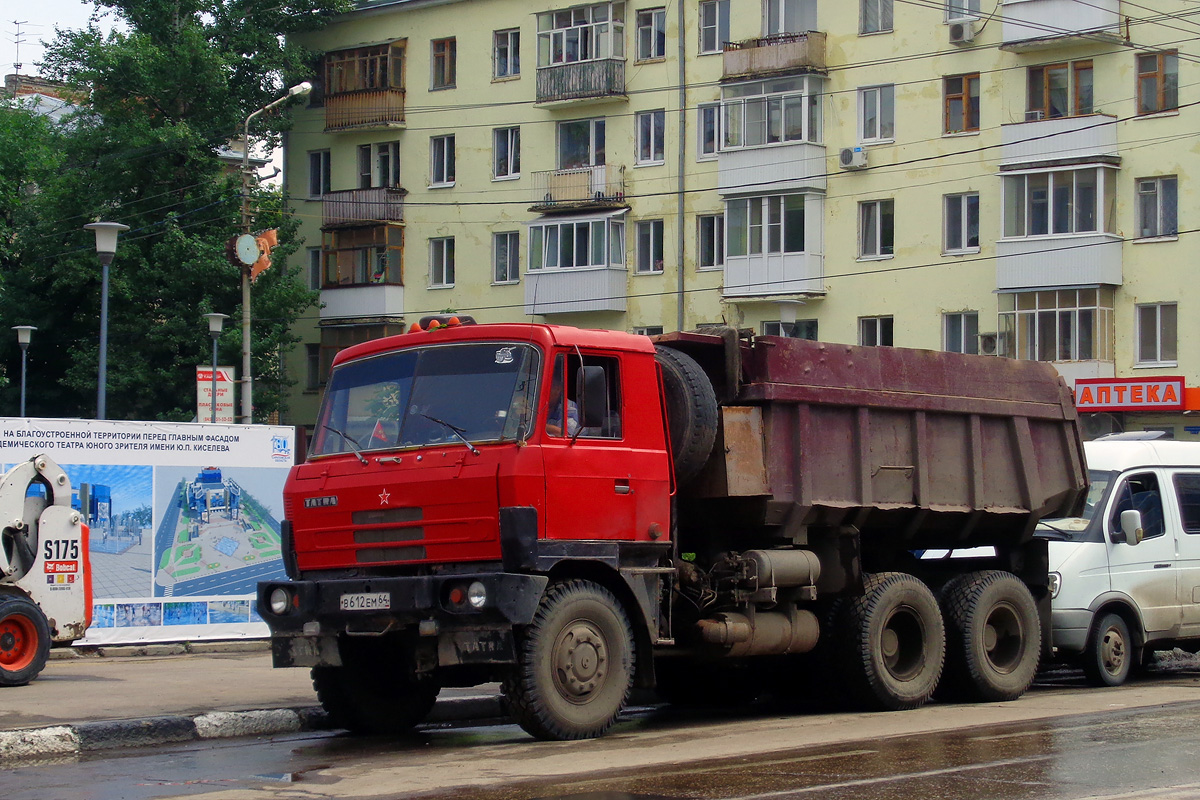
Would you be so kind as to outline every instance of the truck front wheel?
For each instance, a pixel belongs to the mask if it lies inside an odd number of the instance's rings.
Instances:
[[[590,581],[574,580],[552,584],[542,598],[534,619],[519,638],[518,663],[503,686],[504,697],[518,724],[531,735],[545,740],[571,740],[597,737],[613,725],[626,702],[632,685],[634,645],[630,624],[624,610],[610,591]]]
[[[937,602],[929,588],[913,575],[893,572],[865,575],[863,594],[846,603],[835,626],[841,663],[845,666],[849,693],[863,706],[889,710],[903,710],[919,707],[929,700],[938,684],[945,658],[945,632]]]
[[[1085,652],[1082,657],[1082,667],[1090,685],[1100,687],[1119,686],[1125,682],[1132,669],[1135,651],[1127,623],[1119,614],[1109,612],[1098,617],[1092,627]]]
[[[1041,631],[1037,607],[1027,587],[1012,573],[1001,571],[982,571],[965,574],[954,579],[942,591],[941,604],[946,626],[947,644],[946,666],[938,696],[953,700],[998,702],[1017,699],[1028,689],[1036,673],[1040,653]]]
[[[21,686],[29,683],[41,672],[48,660],[51,637],[48,621],[39,607],[26,597],[14,595],[0,595],[0,686]]]
[[[343,667],[314,667],[311,672],[314,688],[333,725],[358,734],[397,734],[406,732],[425,718],[432,709],[439,691],[438,685],[431,680],[412,677],[394,660],[381,657],[371,662],[352,651],[343,655]]]

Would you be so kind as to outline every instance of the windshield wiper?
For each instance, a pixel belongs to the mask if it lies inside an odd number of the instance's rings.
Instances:
[[[1067,541],[1073,539],[1073,533],[1053,525],[1045,520],[1041,520],[1038,524],[1038,532],[1042,534],[1046,539],[1052,539],[1058,541]],[[1049,532],[1053,532],[1054,535],[1046,535],[1046,531],[1040,530],[1044,528]]]
[[[322,423],[321,427],[338,435],[345,442],[360,461],[364,465],[368,464],[368,460],[363,455],[357,443],[347,435],[340,430]]]
[[[445,427],[464,443],[471,453],[475,455],[480,455],[480,451],[464,436],[465,430],[445,421],[427,414],[421,413],[420,415],[429,420]]]

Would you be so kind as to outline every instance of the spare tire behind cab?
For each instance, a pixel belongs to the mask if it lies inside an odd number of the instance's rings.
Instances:
[[[677,481],[682,485],[695,477],[708,459],[715,441],[717,420],[717,402],[712,383],[697,362],[682,352],[663,346],[656,346],[656,358],[662,370],[672,456]]]

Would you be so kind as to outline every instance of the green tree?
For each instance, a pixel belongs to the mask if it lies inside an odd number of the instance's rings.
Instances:
[[[97,27],[60,33],[47,50],[43,73],[90,92],[90,99],[57,135],[50,169],[28,210],[36,218],[15,223],[10,253],[5,255],[0,315],[39,327],[30,353],[28,413],[41,416],[94,416],[99,341],[100,269],[85,223],[98,219],[127,223],[110,270],[107,408],[109,418],[182,420],[195,415],[194,365],[209,363],[212,347],[202,315],[214,310],[231,316],[219,343],[220,361],[241,367],[241,273],[226,259],[225,242],[240,230],[240,176],[216,157],[240,131],[245,117],[283,94],[285,87],[307,73],[314,55],[289,42],[288,34],[315,29],[348,6],[349,0],[303,0],[283,5],[265,0],[114,0],[96,6],[124,23],[129,30],[102,35]],[[293,224],[276,192],[254,190],[255,230],[278,227],[281,241],[272,258],[276,266],[261,276],[251,291],[255,421],[280,408],[285,382],[280,352],[296,344],[289,327],[317,298],[279,264],[296,245]],[[284,114],[256,118],[259,133],[275,133],[287,122]],[[14,342],[3,345],[3,362],[12,365],[19,357]],[[9,388],[4,410],[16,407]]]

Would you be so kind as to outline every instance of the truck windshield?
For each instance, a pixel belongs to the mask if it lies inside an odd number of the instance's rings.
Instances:
[[[1098,509],[1103,507],[1105,498],[1117,473],[1098,470],[1089,470],[1089,487],[1081,517],[1072,519],[1046,519],[1039,523],[1038,532],[1047,538],[1073,540],[1082,540],[1088,537],[1092,525],[1092,521]]]
[[[340,365],[331,373],[311,451],[315,456],[351,452],[465,442],[476,443],[522,438],[527,432],[533,403],[529,401],[537,371],[538,351],[527,344],[473,343],[397,351]]]

